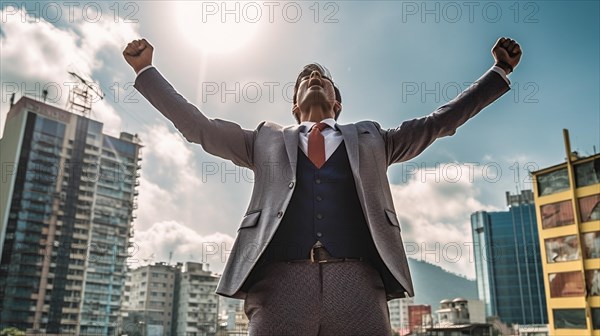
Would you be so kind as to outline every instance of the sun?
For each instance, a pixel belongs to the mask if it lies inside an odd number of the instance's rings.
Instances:
[[[217,2],[177,1],[175,7],[175,19],[179,28],[179,32],[186,42],[201,51],[212,53],[229,53],[246,45],[253,39],[259,30],[260,22],[259,17],[250,9],[241,7],[239,2],[233,2],[226,6],[224,2]],[[237,3],[237,7],[233,6]]]

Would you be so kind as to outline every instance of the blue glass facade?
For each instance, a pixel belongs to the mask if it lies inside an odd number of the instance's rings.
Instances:
[[[471,220],[477,281],[479,298],[485,302],[487,316],[495,316],[505,323],[512,324],[547,324],[547,316],[542,267],[534,203],[523,202],[523,203],[510,206],[509,211],[497,212],[488,212],[482,211],[472,214]]]
[[[65,128],[64,124],[29,113],[23,136],[23,145],[20,157],[14,193],[7,223],[7,235],[4,243],[2,257],[0,264],[0,326],[13,326],[24,330],[31,326],[35,314],[30,308],[36,306],[37,300],[33,297],[40,292],[54,299],[58,291],[40,291],[40,278],[44,258],[50,258],[54,263],[58,258],[56,253],[48,255],[44,242],[47,236],[42,234],[52,216],[57,180],[55,171],[59,166]],[[51,322],[48,316],[45,314],[41,317]],[[51,278],[50,283],[57,285]]]
[[[15,327],[30,334],[116,335],[125,279],[126,261],[139,181],[140,142],[137,137],[124,132],[118,139],[102,133],[102,123],[23,97],[18,103],[11,107],[5,130],[11,129],[10,137],[1,139],[0,146],[3,153],[14,153],[3,157],[3,163],[15,164],[14,174],[7,174],[0,187],[2,213],[0,228],[5,234],[1,245],[0,264],[0,330],[6,327]]]

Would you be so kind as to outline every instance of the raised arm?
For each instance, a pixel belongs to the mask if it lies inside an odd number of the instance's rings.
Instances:
[[[200,144],[206,152],[230,160],[237,165],[249,168],[253,168],[253,145],[256,131],[242,129],[238,124],[224,120],[207,118],[197,107],[190,103],[180,94],[174,88],[160,73],[156,68],[151,67],[154,48],[144,39],[143,39],[130,42],[123,52],[124,58],[138,75],[134,86],[156,109],[169,119],[188,141]]]
[[[500,38],[491,50],[495,61],[494,67],[488,71],[468,88],[451,101],[437,109],[430,115],[420,118],[404,121],[398,128],[381,131],[386,144],[388,164],[406,161],[413,158],[422,152],[437,138],[453,135],[457,128],[505,93],[510,89],[505,75],[511,72],[519,62],[522,54],[520,47],[515,41],[505,38]]]

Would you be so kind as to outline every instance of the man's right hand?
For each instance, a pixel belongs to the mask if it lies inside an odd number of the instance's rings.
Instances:
[[[496,63],[496,65],[500,67],[508,74],[515,68],[520,61],[522,55],[522,51],[520,45],[515,41],[509,38],[502,37],[498,39],[492,50],[492,53]]]
[[[153,46],[148,42],[144,39],[136,40],[129,43],[123,51],[123,55],[128,64],[132,67],[136,74],[142,69],[147,66],[152,65],[153,50],[154,50]]]

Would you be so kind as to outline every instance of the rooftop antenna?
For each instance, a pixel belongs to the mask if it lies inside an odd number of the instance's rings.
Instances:
[[[70,87],[69,98],[67,104],[67,109],[73,113],[78,113],[85,117],[89,117],[92,107],[92,97],[89,91],[91,91],[100,98],[100,100],[104,99],[104,93],[99,88],[98,84],[90,80],[86,80],[74,72],[69,71],[68,73],[77,79],[82,84],[80,85]]]

